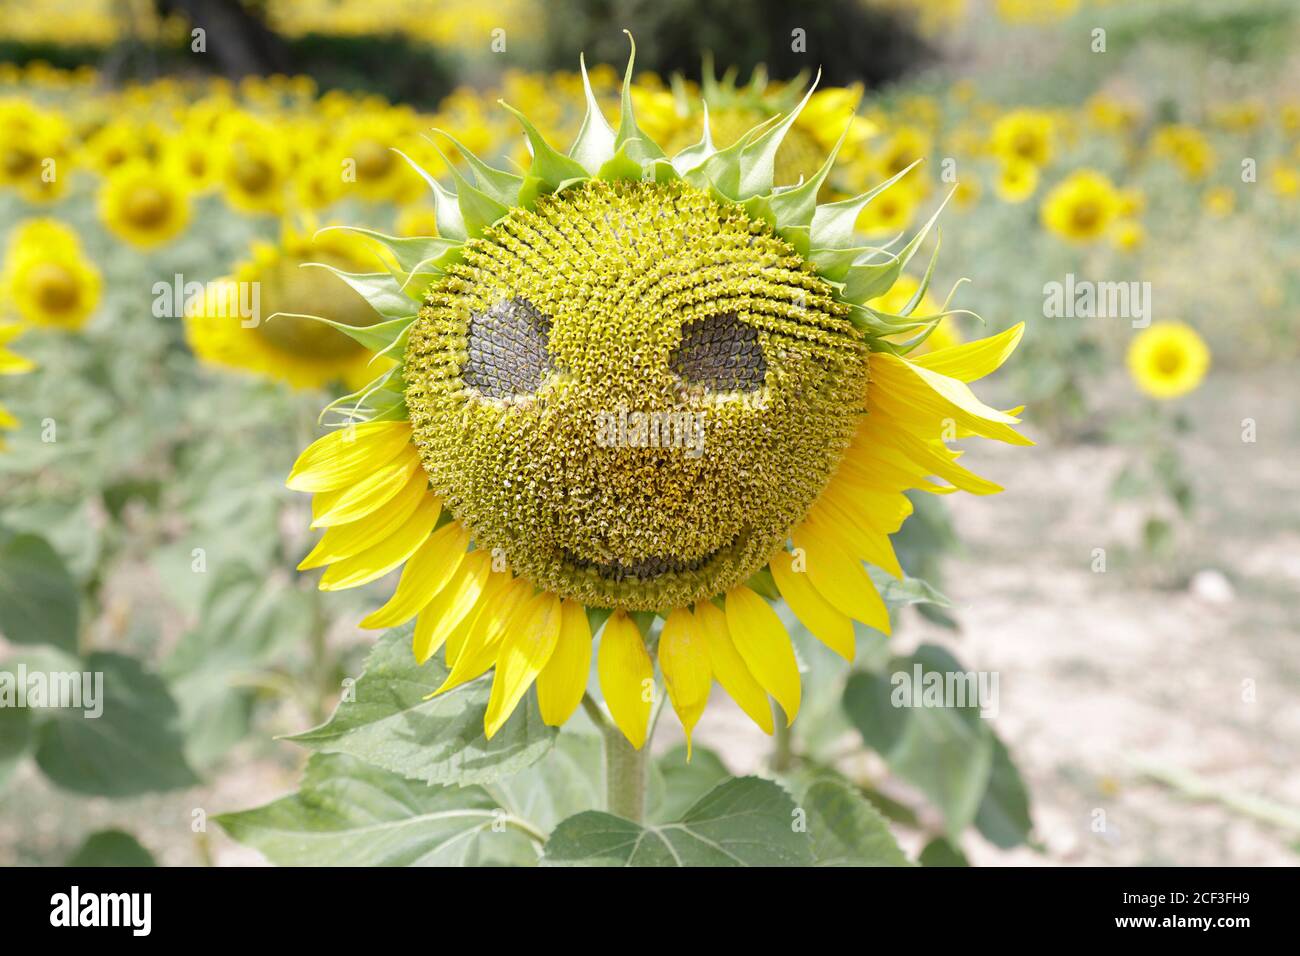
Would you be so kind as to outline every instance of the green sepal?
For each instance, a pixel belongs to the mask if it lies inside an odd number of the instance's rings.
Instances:
[[[323,423],[327,414],[352,402],[352,408],[342,412],[344,425],[361,421],[387,421],[402,420],[406,418],[406,410],[404,398],[405,390],[402,366],[397,366],[382,373],[361,388],[347,395],[341,396],[328,403],[319,415],[318,423]]]
[[[859,196],[817,207],[811,221],[811,239],[813,248],[847,248],[856,242],[855,233],[856,221],[867,204],[910,172],[922,160],[918,160],[903,170]]]
[[[844,296],[851,303],[861,303],[883,294],[888,291],[919,248],[952,196],[951,191],[925,224],[891,262],[884,264],[861,264],[850,267],[844,281]]]
[[[469,237],[454,193],[444,187],[418,163],[400,150],[394,149],[428,184],[434,195],[435,217],[440,235],[450,239],[464,241]]]
[[[588,173],[581,163],[553,149],[529,119],[521,112],[502,100],[497,101],[517,118],[524,130],[532,150],[532,158],[525,184],[528,178],[538,179],[547,187],[546,192],[557,192],[563,183],[587,180]],[[522,195],[523,189],[516,190],[517,197]]]
[[[403,274],[409,275],[431,265],[439,270],[452,261],[451,254],[460,252],[463,242],[439,237],[398,237],[359,227],[342,225],[321,228],[317,233],[332,230],[346,231],[365,236],[386,248],[391,252]]]
[[[847,137],[850,126],[846,126],[839,139],[820,168],[811,178],[796,186],[775,191],[770,198],[770,205],[777,219],[777,232],[788,239],[785,230],[811,227],[817,205],[817,196],[829,174]]]
[[[639,162],[647,160],[666,158],[662,149],[636,125],[630,94],[635,57],[635,42],[630,31],[622,31],[629,37],[630,51],[621,92],[621,107],[620,124],[614,141],[615,153],[628,146],[628,155]]]
[[[615,155],[600,167],[596,178],[607,181],[629,180],[638,181],[643,178],[643,168],[640,162],[629,153],[628,142],[621,145]]]
[[[396,347],[404,350],[410,327],[414,323],[415,316],[393,319],[370,326],[352,326],[319,316],[298,313],[278,312],[266,318],[268,322],[280,317],[306,319],[327,325],[343,333],[370,351],[382,354]]]
[[[344,281],[362,296],[375,311],[386,319],[413,318],[417,310],[395,277],[389,273],[347,273],[325,263],[303,263],[301,267],[316,267],[326,269]]]
[[[591,86],[584,55],[580,54],[580,67],[586,101],[586,113],[576,139],[570,149],[569,156],[578,163],[591,175],[597,175],[602,166],[614,156],[616,151],[616,135],[599,106]]]
[[[742,150],[740,155],[739,198],[771,194],[775,172],[775,158],[784,138],[806,105],[815,90],[820,78],[820,72],[796,107],[774,126],[756,138]]]
[[[514,205],[522,182],[522,176],[503,170],[498,169],[486,163],[453,136],[440,129],[434,129],[453,144],[469,165],[475,174],[477,188],[497,202],[507,207]]]

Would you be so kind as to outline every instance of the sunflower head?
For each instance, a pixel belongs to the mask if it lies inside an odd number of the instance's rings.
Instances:
[[[84,325],[98,305],[102,282],[98,271],[82,252],[77,236],[68,226],[54,219],[35,219],[21,224],[11,236],[5,259],[1,286],[7,301],[20,319],[31,324],[74,331]]]
[[[127,161],[116,168],[106,177],[100,193],[100,215],[108,229],[115,235],[140,248],[149,249],[163,244],[179,235],[189,223],[191,209],[188,188],[177,169],[169,164],[159,165],[142,160]]]
[[[233,275],[207,285],[204,296],[187,303],[186,322],[187,339],[198,357],[214,364],[260,375],[298,387],[314,389],[340,380],[355,386],[375,375],[374,354],[363,344],[333,326],[364,329],[379,323],[374,311],[359,293],[329,273],[375,268],[381,263],[370,244],[354,235],[334,229],[303,230],[286,221],[277,243],[255,242],[251,257],[238,265]]]
[[[1128,352],[1128,366],[1134,380],[1142,391],[1156,398],[1169,399],[1184,395],[1199,386],[1210,364],[1210,352],[1204,341],[1194,329],[1182,322],[1166,321],[1152,324],[1133,339]]]
[[[798,666],[780,620],[762,595],[779,592],[814,634],[847,658],[853,655],[853,619],[887,631],[888,615],[861,561],[902,576],[888,539],[911,509],[903,489],[995,491],[999,488],[960,467],[939,437],[944,427],[1027,445],[1012,427],[1019,419],[981,404],[962,383],[996,369],[1019,341],[1019,327],[982,342],[931,351],[913,364],[906,357],[953,311],[927,294],[935,259],[907,295],[888,295],[935,222],[897,249],[873,247],[854,234],[863,210],[891,192],[910,165],[862,196],[819,206],[817,200],[845,134],[813,174],[792,185],[776,185],[777,155],[813,93],[719,149],[709,135],[669,155],[637,125],[628,60],[617,130],[606,123],[583,70],[588,111],[573,147],[560,154],[516,111],[532,152],[523,174],[494,169],[448,135],[474,180],[448,161],[454,192],[419,169],[432,190],[437,237],[397,237],[357,230],[387,248],[394,274],[342,275],[380,314],[378,325],[334,326],[396,361],[374,382],[333,404],[347,426],[311,445],[295,464],[288,486],[313,493],[313,525],[327,530],[299,568],[327,567],[319,584],[326,591],[362,585],[406,565],[392,599],[361,623],[379,629],[415,619],[414,652],[421,662],[443,647],[451,672],[441,692],[498,668],[484,725],[495,734],[535,680],[542,719],[562,724],[582,699],[592,654],[587,609],[607,609],[596,668],[612,718],[636,747],[644,743],[650,709],[643,685],[655,672],[637,612],[663,615],[656,651],[670,697],[689,734],[715,677],[760,726],[772,730],[771,694],[791,720],[799,707]]]

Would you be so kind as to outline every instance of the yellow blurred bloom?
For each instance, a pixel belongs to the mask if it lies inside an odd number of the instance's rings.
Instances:
[[[1104,236],[1120,212],[1120,199],[1117,191],[1105,174],[1085,169],[1073,173],[1053,189],[1044,200],[1041,211],[1044,226],[1061,237],[1074,242],[1091,242]]]
[[[1041,167],[1050,162],[1053,149],[1054,126],[1052,117],[1046,113],[1034,110],[1015,110],[1000,118],[993,128],[992,135],[993,151],[1005,161],[1019,160]]]
[[[80,328],[98,306],[102,283],[99,271],[84,257],[75,233],[65,225],[53,219],[35,219],[21,224],[10,237],[0,284],[3,288],[3,298],[20,319],[30,324],[69,330]]]
[[[869,237],[879,237],[904,230],[912,221],[921,197],[905,180],[899,182],[876,197],[863,209],[856,222],[856,228]]]
[[[995,185],[995,191],[1003,201],[1014,204],[1023,203],[1032,197],[1037,190],[1040,176],[1037,165],[1020,160],[1011,160],[1002,164]]]
[[[1154,324],[1137,334],[1129,347],[1127,359],[1131,376],[1141,390],[1154,397],[1162,399],[1174,398],[1192,391],[1200,384],[1210,364],[1210,354],[1208,348],[1196,331],[1184,323],[1168,321]]]
[[[1169,124],[1158,129],[1152,139],[1154,154],[1172,159],[1188,179],[1197,180],[1204,178],[1214,166],[1215,154],[1206,137],[1194,127],[1184,124]]]
[[[1116,224],[1112,233],[1112,241],[1117,248],[1126,251],[1132,251],[1140,247],[1145,242],[1146,234],[1145,228],[1139,221],[1131,219],[1124,219]]]
[[[176,171],[167,167],[158,167],[138,160],[129,162],[117,168],[105,179],[99,193],[99,213],[104,224],[113,234],[142,249],[154,248],[173,239],[185,229],[190,219],[190,201],[184,185]]]
[[[6,376],[26,373],[34,368],[34,363],[6,347],[21,334],[22,328],[16,324],[0,325],[0,376]],[[18,428],[18,420],[0,403],[0,452],[7,448],[4,438],[4,431]]]

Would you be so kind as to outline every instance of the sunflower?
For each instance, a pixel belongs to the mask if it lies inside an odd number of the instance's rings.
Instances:
[[[812,634],[848,660],[854,655],[854,620],[888,633],[890,616],[862,562],[902,577],[889,537],[912,510],[904,490],[997,492],[999,487],[962,467],[941,439],[944,427],[1024,446],[1013,415],[982,404],[965,384],[995,370],[1018,344],[1023,328],[912,359],[889,337],[928,330],[939,317],[888,314],[867,304],[888,291],[926,237],[933,220],[896,254],[861,245],[852,230],[861,210],[894,187],[896,178],[859,197],[819,206],[815,200],[836,153],[799,187],[773,187],[775,157],[804,104],[719,150],[707,138],[670,156],[640,129],[633,113],[629,58],[618,130],[609,127],[588,87],[586,120],[567,155],[553,149],[524,115],[516,113],[533,150],[524,175],[497,170],[467,155],[476,183],[452,166],[455,192],[433,182],[440,238],[399,240],[368,234],[386,244],[401,267],[390,281],[354,276],[384,322],[352,333],[375,346],[382,330],[399,364],[354,397],[340,429],[308,446],[289,473],[288,487],[313,494],[313,527],[326,529],[299,569],[326,568],[318,586],[327,591],[363,586],[405,565],[391,599],[361,623],[377,630],[414,620],[413,651],[421,663],[441,650],[451,670],[440,694],[495,669],[484,732],[495,735],[534,684],[541,717],[552,726],[564,723],[583,700],[597,631],[596,670],[610,718],[634,748],[648,737],[656,660],[688,739],[716,680],[761,728],[773,732],[773,698],[788,724],[800,709],[801,686],[792,643],[772,604],[781,598]]]
[[[229,205],[242,212],[276,214],[282,211],[288,182],[292,169],[291,156],[279,132],[269,124],[245,114],[237,114],[223,124],[217,141],[213,147],[216,153],[216,178]]]
[[[107,176],[101,188],[99,199],[100,216],[111,233],[142,249],[151,249],[166,243],[184,231],[190,221],[191,205],[186,186],[175,169],[136,160],[124,163]]]
[[[1003,201],[1013,204],[1023,203],[1032,197],[1037,190],[1040,176],[1037,165],[1021,160],[1008,160],[1001,165],[995,187],[997,194]]]
[[[1121,206],[1120,195],[1111,182],[1103,173],[1085,169],[1076,171],[1055,187],[1044,200],[1041,212],[1043,224],[1057,235],[1074,242],[1090,242],[1100,238],[1106,233],[1119,214]]]
[[[1129,347],[1127,359],[1130,373],[1140,389],[1155,398],[1166,399],[1178,397],[1193,390],[1200,384],[1210,364],[1210,351],[1196,330],[1181,322],[1166,321],[1152,324],[1137,335]]]
[[[1014,110],[999,119],[992,130],[992,148],[994,153],[1006,161],[1020,161],[1030,163],[1037,167],[1045,166],[1051,160],[1053,141],[1053,120],[1050,114],[1034,110]]]
[[[6,347],[21,333],[21,327],[15,324],[0,325],[0,376],[5,376],[26,373],[34,368],[34,363],[10,350]],[[6,448],[3,432],[17,428],[18,420],[0,403],[0,452]]]
[[[354,385],[371,378],[377,370],[372,351],[329,324],[365,328],[379,321],[364,297],[328,273],[334,270],[353,273],[381,265],[370,244],[354,235],[330,228],[311,235],[286,223],[278,243],[257,242],[250,259],[238,265],[233,275],[209,284],[202,299],[186,304],[186,336],[197,357],[216,365],[253,373],[300,388],[318,388],[340,381]]]
[[[102,286],[101,274],[83,253],[76,235],[69,227],[53,219],[35,219],[21,224],[11,236],[5,259],[1,286],[5,298],[22,321],[35,325],[71,330],[82,327],[98,305]]]

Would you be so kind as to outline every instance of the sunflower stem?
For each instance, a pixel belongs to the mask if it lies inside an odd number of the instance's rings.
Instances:
[[[606,808],[609,813],[640,824],[644,819],[649,747],[649,739],[638,751],[615,726],[604,729],[604,744],[606,799]]]
[[[772,770],[778,773],[788,771],[793,765],[792,735],[784,712],[780,706],[774,702],[773,706],[774,720],[774,736],[771,763]]]

